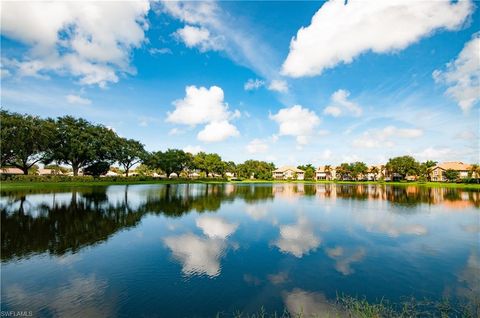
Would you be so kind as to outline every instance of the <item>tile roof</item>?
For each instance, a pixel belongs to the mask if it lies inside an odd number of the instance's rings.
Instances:
[[[471,167],[471,165],[462,163],[463,162],[444,162],[439,164],[435,167],[438,167],[444,170],[448,170],[450,169],[460,171],[468,171]]]
[[[22,170],[18,168],[14,168],[8,167],[10,168],[0,168],[0,173],[5,174],[24,174]]]
[[[319,166],[316,170],[316,172],[325,172],[325,167],[327,166]],[[332,166],[330,166],[330,172],[332,172],[336,169]]]
[[[280,172],[282,173],[288,171],[286,170],[291,170],[291,171],[299,173],[304,173],[304,171],[293,166],[284,166],[272,171],[275,172]]]

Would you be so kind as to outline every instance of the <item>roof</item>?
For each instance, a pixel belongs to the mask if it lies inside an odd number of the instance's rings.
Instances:
[[[38,174],[41,175],[50,175],[54,174],[63,175],[63,172],[59,170],[49,169],[40,168],[39,170],[38,168]]]
[[[14,168],[10,167],[8,168],[0,168],[0,173],[5,174],[24,174],[24,173],[21,169],[17,168]]]
[[[326,166],[319,166],[316,170],[316,172],[326,172],[325,169]],[[331,172],[336,169],[332,166],[330,166],[330,170]]]
[[[448,169],[459,171],[466,171],[470,170],[471,166],[472,165],[466,164],[465,164],[462,162],[443,162],[434,167],[435,168],[433,169],[438,168],[445,170],[450,170]]]
[[[295,167],[291,166],[284,166],[272,171],[275,172],[280,172],[282,173],[287,171],[290,170],[294,172],[300,173],[304,173],[304,171]]]

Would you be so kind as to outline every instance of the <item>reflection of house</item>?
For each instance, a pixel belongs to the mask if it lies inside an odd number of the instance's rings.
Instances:
[[[459,172],[459,177],[462,178],[466,178],[469,176],[469,172],[471,168],[471,165],[462,163],[463,162],[444,162],[433,167],[430,176],[432,181],[446,181],[445,172],[448,170],[453,170]]]
[[[284,166],[273,171],[273,179],[290,180],[288,179],[304,180],[304,171],[300,169],[296,168],[292,166]]]
[[[335,168],[331,168],[330,166],[320,166],[316,169],[315,178],[317,180],[332,180],[336,178],[336,172]]]
[[[0,168],[0,174],[11,175],[20,175],[25,173],[20,169],[18,168],[7,168],[3,167],[5,168]]]
[[[272,188],[272,194],[276,197],[290,198],[297,198],[305,194],[305,188],[303,183],[298,183],[300,184],[274,184]]]

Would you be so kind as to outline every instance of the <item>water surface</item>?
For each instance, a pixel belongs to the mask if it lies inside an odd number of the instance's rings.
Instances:
[[[306,184],[265,184],[219,185],[191,184],[187,185],[140,185],[78,188],[67,190],[27,190],[3,191],[0,198],[1,220],[1,310],[33,311],[35,317],[211,317],[220,312],[231,313],[235,311],[255,312],[262,306],[269,311],[283,310],[325,313],[338,294],[366,297],[370,302],[385,298],[395,302],[410,296],[438,300],[444,297],[472,302],[480,293],[479,209],[480,192],[473,190],[362,185]]]

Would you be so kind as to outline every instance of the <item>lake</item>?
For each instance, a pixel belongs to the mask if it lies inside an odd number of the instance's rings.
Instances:
[[[218,313],[257,312],[262,306],[267,310],[325,314],[339,294],[364,298],[374,303],[384,298],[397,303],[408,297],[436,301],[446,297],[463,302],[476,301],[480,294],[480,252],[479,247],[480,191],[466,189],[334,184],[159,184],[145,185],[80,187],[75,189],[14,190],[1,192],[1,310],[6,311],[31,311],[34,317],[212,317]]]

